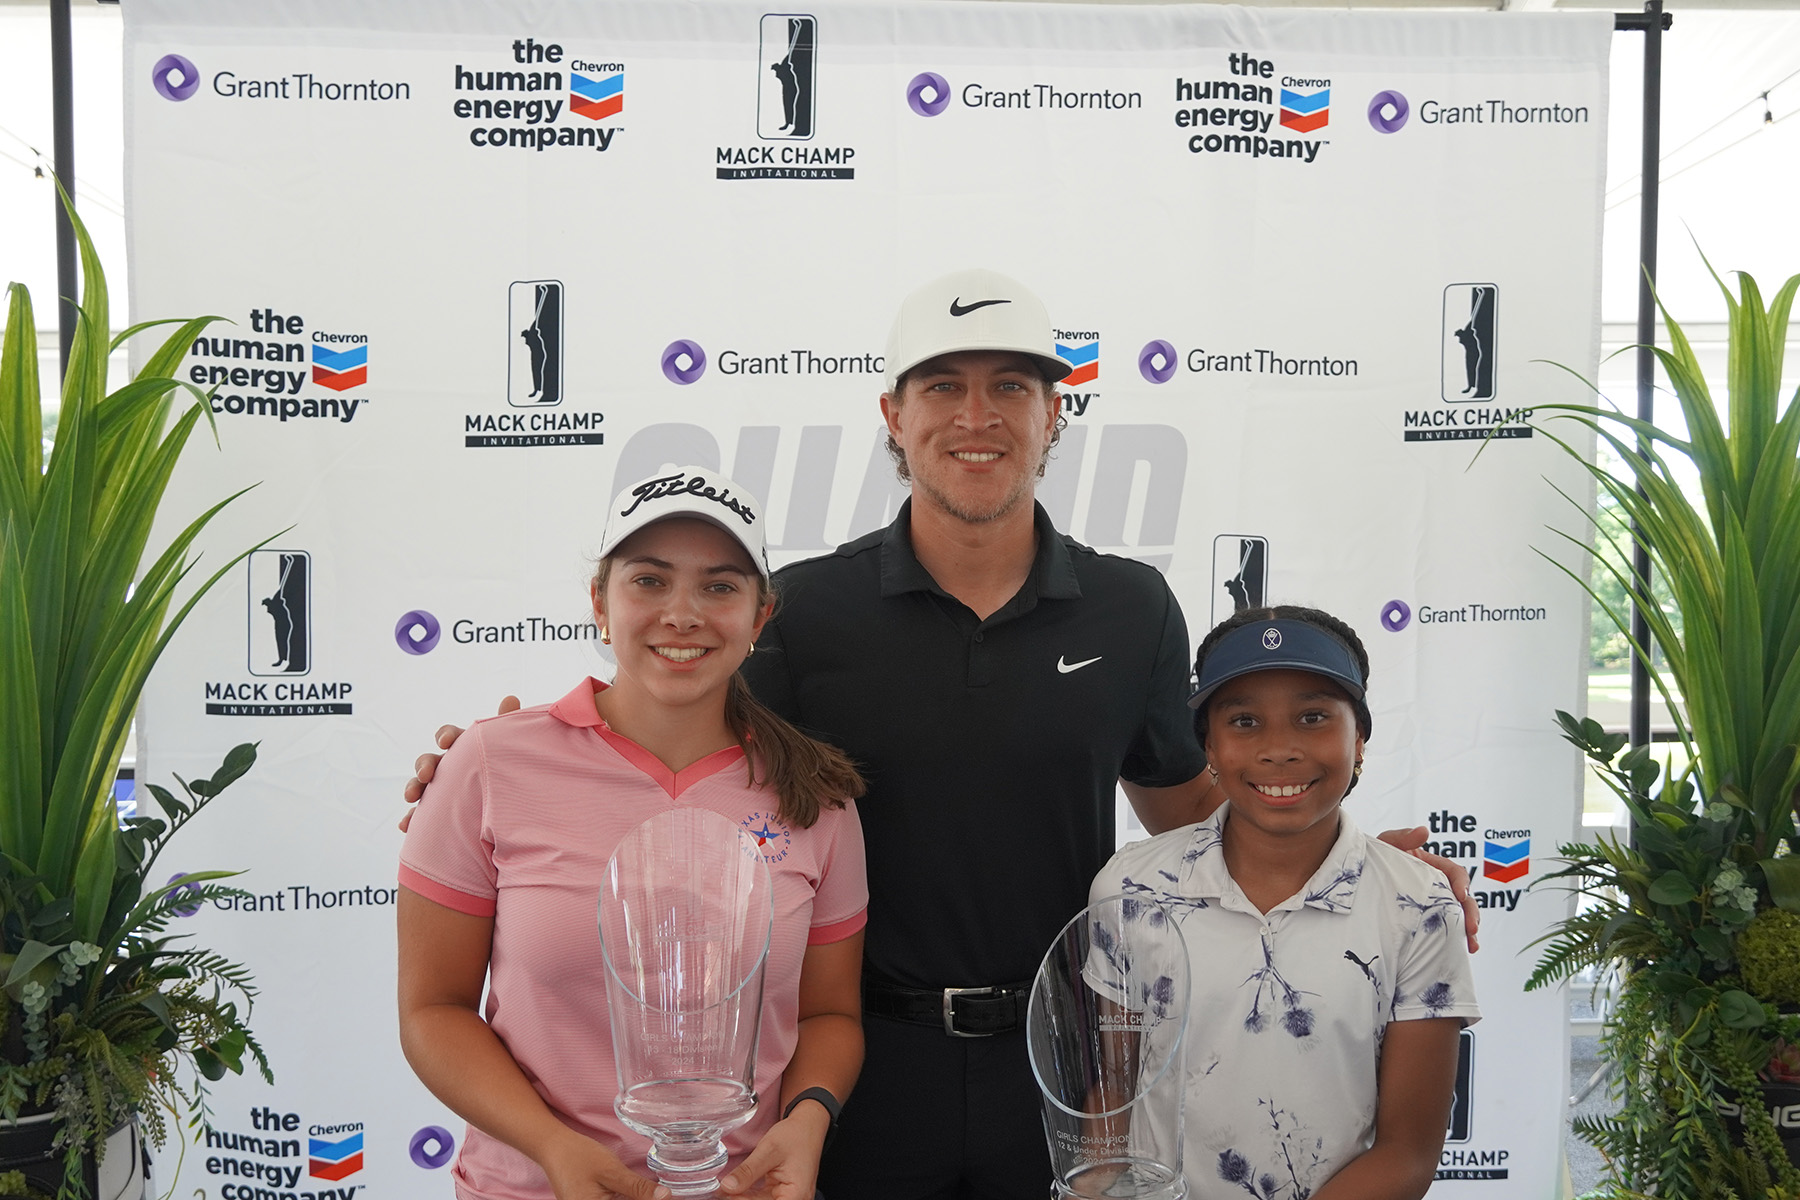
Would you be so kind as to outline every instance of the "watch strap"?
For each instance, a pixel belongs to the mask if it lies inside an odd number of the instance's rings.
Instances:
[[[815,1086],[807,1088],[796,1095],[785,1107],[782,1114],[785,1120],[801,1102],[809,1099],[815,1101],[825,1108],[829,1115],[831,1128],[835,1131],[842,1109],[842,1103],[827,1089]]]

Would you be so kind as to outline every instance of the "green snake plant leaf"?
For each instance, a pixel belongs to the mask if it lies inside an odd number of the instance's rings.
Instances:
[[[0,725],[0,843],[11,857],[34,862],[42,834],[43,764],[39,713],[40,709],[25,582],[14,519],[0,521],[0,662],[10,665],[0,672],[0,711],[10,715]]]
[[[7,287],[7,318],[4,342],[0,344],[0,501],[4,501],[0,516],[16,513],[23,522],[35,516],[35,502],[42,480],[42,405],[37,358],[37,336],[29,297],[23,285],[14,283]]]

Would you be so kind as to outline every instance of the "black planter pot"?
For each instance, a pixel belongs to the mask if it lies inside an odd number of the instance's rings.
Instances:
[[[0,1172],[19,1170],[29,1182],[48,1194],[55,1195],[64,1177],[64,1153],[53,1145],[59,1127],[53,1115],[46,1114],[9,1123],[0,1121]],[[87,1195],[95,1200],[143,1200],[147,1196],[148,1154],[136,1122],[127,1122],[109,1134],[104,1164],[97,1165],[90,1155],[82,1166]]]

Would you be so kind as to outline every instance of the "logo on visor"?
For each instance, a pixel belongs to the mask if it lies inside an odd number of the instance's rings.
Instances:
[[[1279,649],[1283,641],[1281,632],[1277,628],[1269,627],[1264,630],[1262,637],[1262,644],[1266,650],[1274,650]]]

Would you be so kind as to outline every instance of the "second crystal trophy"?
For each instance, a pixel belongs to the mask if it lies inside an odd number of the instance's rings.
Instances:
[[[712,1196],[728,1159],[722,1136],[752,1118],[757,1102],[754,1075],[766,961],[773,916],[771,879],[756,840],[726,818],[707,809],[679,808],[659,813],[625,836],[609,862],[599,901],[599,926],[606,968],[609,1009],[619,1087],[614,1109],[627,1126],[652,1140],[647,1165],[676,1197]]]
[[[1167,912],[1153,901],[1118,895],[1095,903],[1068,923],[1044,958],[1031,992],[1026,1023],[1030,1061],[1042,1094],[1044,1124],[1054,1171],[1054,1198],[1180,1200],[1187,1195],[1182,1158],[1189,980],[1187,947]]]

